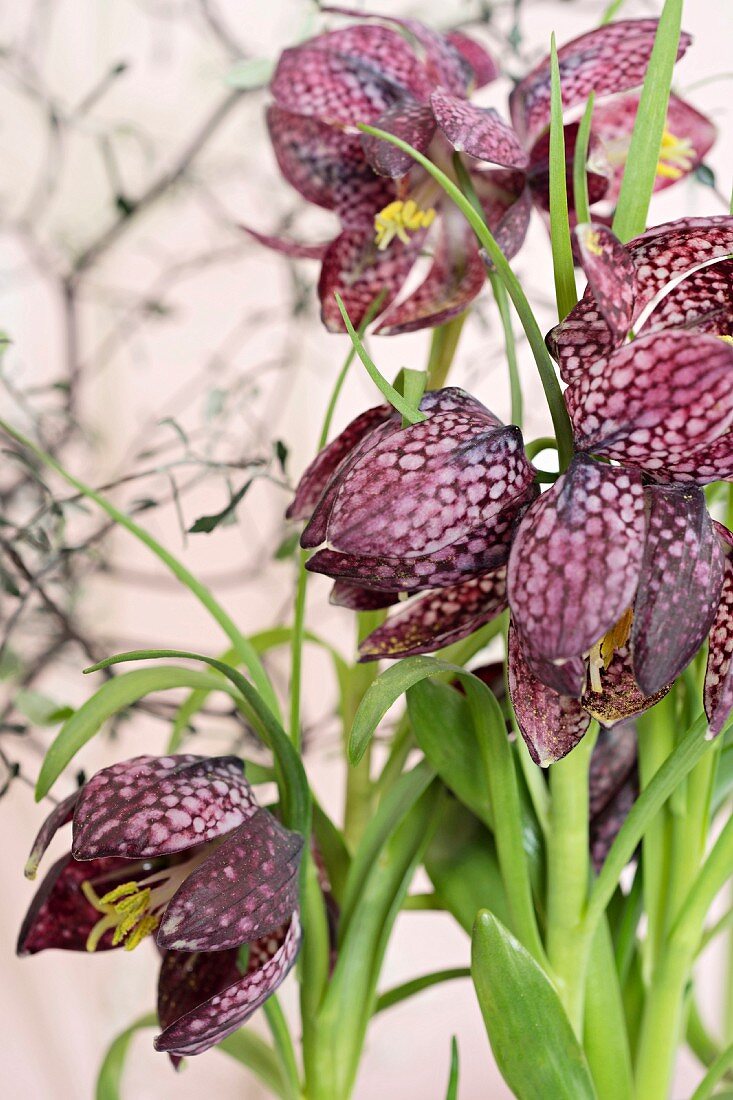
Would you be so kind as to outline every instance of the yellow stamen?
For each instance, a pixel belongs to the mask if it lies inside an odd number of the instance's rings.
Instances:
[[[661,147],[656,172],[657,176],[666,179],[677,180],[692,169],[696,154],[695,148],[688,138],[679,138],[669,131],[665,129],[663,133]]]
[[[126,950],[131,950],[156,928],[159,922],[159,917],[151,914],[152,892],[149,887],[141,887],[139,882],[122,883],[100,898],[89,881],[81,883],[82,892],[91,905],[104,916],[94,925],[88,936],[86,945],[87,951],[94,952],[103,936],[107,931],[113,930],[112,945],[116,946],[124,942]]]
[[[421,209],[412,198],[406,201],[396,200],[388,204],[374,218],[375,236],[375,242],[380,251],[385,250],[396,235],[405,244],[409,243],[409,232],[413,232],[431,225],[436,215],[435,208]]]
[[[602,255],[602,248],[600,244],[600,237],[598,231],[588,230],[585,235],[585,245],[588,251],[597,256]]]
[[[618,621],[590,650],[589,659],[590,689],[595,693],[602,693],[601,671],[607,669],[617,649],[625,645],[629,637],[633,621],[633,608],[628,608]]]
[[[719,339],[733,346],[733,335],[719,335]]]
[[[145,916],[128,936],[124,944],[124,949],[128,951],[134,950],[142,940],[152,933],[158,926],[160,918],[149,914]]]

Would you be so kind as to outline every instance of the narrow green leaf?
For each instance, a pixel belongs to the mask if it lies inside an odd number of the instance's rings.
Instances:
[[[613,225],[614,232],[623,243],[642,233],[646,228],[648,211],[654,187],[663,133],[665,126],[674,65],[676,61],[680,35],[683,0],[666,0],[660,19],[642,91],[626,162]]]
[[[712,1095],[717,1084],[722,1081],[728,1072],[733,1066],[733,1044],[725,1049],[713,1063],[692,1096],[690,1100],[708,1100]]]
[[[466,966],[457,968],[450,968],[424,975],[404,983],[382,993],[377,1000],[374,1012],[378,1013],[396,1005],[413,996],[437,984],[462,978],[470,978],[472,972]]]
[[[140,1017],[113,1040],[104,1057],[97,1078],[95,1093],[96,1100],[120,1100],[121,1096],[120,1090],[125,1063],[131,1042],[137,1032],[144,1029],[158,1027],[158,1019],[156,1014],[152,1013]]]
[[[600,23],[601,26],[605,25],[614,20],[624,4],[626,0],[611,0],[604,11]]]
[[[499,1069],[518,1100],[594,1100],[595,1093],[585,1058],[553,985],[539,965],[492,913],[483,910],[477,918],[472,943],[472,975],[489,1040]]]
[[[101,688],[69,717],[50,746],[43,761],[36,786],[35,795],[37,802],[45,796],[64,769],[84,745],[98,733],[105,721],[150,693],[177,688],[191,688],[203,690],[223,690],[235,698],[236,692],[210,674],[177,667],[159,667],[126,673],[104,683]]]
[[[249,1069],[276,1097],[286,1100],[293,1095],[286,1086],[280,1063],[274,1051],[261,1037],[251,1030],[244,1028],[223,1039],[216,1048]]]
[[[357,354],[372,380],[388,402],[400,413],[407,424],[415,424],[423,421],[427,418],[417,407],[412,405],[385,379],[368,354],[361,339],[352,324],[340,295],[336,293],[335,298],[349,336]]]
[[[574,206],[578,224],[590,223],[591,217],[589,207],[587,172],[588,153],[595,97],[595,93],[591,92],[577,132],[574,151],[573,168],[573,184]]]
[[[558,314],[560,321],[566,316],[577,302],[577,298],[568,213],[565,148],[562,99],[559,66],[554,32],[551,38],[550,60],[551,70],[551,110],[549,160],[550,225],[554,275]]]
[[[446,1100],[457,1100],[458,1096],[459,1066],[459,1055],[456,1035],[451,1038],[451,1054],[449,1075],[449,1079],[446,1094]]]
[[[341,942],[348,933],[351,919],[357,907],[372,867],[390,836],[435,778],[435,772],[427,761],[421,761],[412,771],[400,777],[391,790],[385,795],[365,831],[351,862],[345,887],[339,923],[339,937]]]
[[[301,759],[284,730],[253,685],[237,670],[217,659],[193,652],[180,650],[139,650],[112,656],[84,671],[91,672],[118,664],[141,660],[172,658],[192,660],[202,662],[222,673],[236,688],[246,710],[273,754],[278,775],[278,785],[283,811],[284,823],[290,828],[307,836],[310,829],[310,791]]]
[[[491,829],[493,823],[489,793],[482,771],[475,765],[480,753],[467,699],[450,686],[425,679],[411,687],[407,692],[408,712],[414,734],[419,746],[441,779],[465,805]]]

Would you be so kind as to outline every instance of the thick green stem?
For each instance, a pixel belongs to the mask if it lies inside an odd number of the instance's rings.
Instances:
[[[468,315],[469,313],[465,312],[437,327],[433,332],[427,369],[428,376],[427,389],[432,390],[440,389],[444,386],[453,361],[462,330]]]
[[[590,941],[582,928],[589,879],[588,796],[588,771],[593,747],[597,734],[597,725],[571,753],[550,767],[550,827],[547,842],[548,882],[547,913],[547,953],[560,995],[576,1033],[580,1033],[582,1020],[585,977]]]
[[[301,744],[301,728],[300,711],[302,672],[302,660],[305,626],[305,605],[308,575],[305,566],[308,552],[300,550],[298,557],[298,569],[294,609],[294,616],[291,649],[290,710],[290,735],[294,745],[299,749]]]
[[[670,870],[670,854],[671,824],[669,806],[664,806],[648,826],[642,841],[643,855],[642,868],[645,911],[647,915],[648,924],[642,950],[644,975],[648,981],[656,963],[663,936]],[[643,792],[674,749],[674,732],[676,724],[675,698],[670,694],[638,720],[638,749],[640,784]]]
[[[588,969],[584,1018],[584,1047],[593,1078],[598,1100],[632,1100],[633,1094],[632,1060],[629,1048],[619,976],[616,970],[613,946],[607,921],[604,917],[599,925],[591,946]]]
[[[360,839],[371,817],[374,803],[374,788],[371,778],[371,742],[358,764],[347,767],[344,812],[344,838],[348,847],[353,851]],[[350,671],[344,707],[344,744],[346,750],[354,718],[364,695],[378,674],[378,661],[355,665]],[[357,618],[357,645],[384,620],[384,612],[360,612]]]

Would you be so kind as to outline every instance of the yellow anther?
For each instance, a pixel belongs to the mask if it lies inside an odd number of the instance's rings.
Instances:
[[[409,243],[409,232],[413,232],[431,225],[436,215],[435,209],[431,207],[425,210],[421,209],[414,200],[410,199],[406,201],[396,200],[388,204],[374,218],[375,236],[375,241],[380,251],[385,250],[393,239],[397,237],[404,243]]]
[[[679,138],[666,129],[663,133],[661,147],[656,172],[657,176],[666,179],[677,180],[692,169],[696,154],[694,146],[688,138]]]
[[[602,248],[600,244],[600,236],[598,231],[592,230],[588,230],[585,235],[585,245],[588,251],[594,255],[598,256],[602,256]]]
[[[82,892],[91,905],[103,915],[90,931],[86,944],[87,951],[93,952],[106,932],[113,931],[112,945],[116,946],[124,942],[126,949],[131,950],[158,926],[159,918],[149,912],[151,900],[151,889],[147,887],[141,888],[139,883],[133,881],[119,885],[100,898],[89,881],[81,883]]]
[[[593,692],[599,693],[603,691],[600,675],[601,670],[607,669],[616,651],[627,643],[633,622],[633,608],[628,608],[618,621],[590,650],[589,659],[590,687]]]
[[[719,339],[733,346],[733,335],[719,335]]]

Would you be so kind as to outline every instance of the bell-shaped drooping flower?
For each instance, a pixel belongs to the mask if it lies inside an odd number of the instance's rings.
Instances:
[[[472,107],[467,98],[473,88],[494,79],[498,70],[480,45],[461,34],[441,35],[416,20],[358,14],[367,21],[323,34],[282,53],[270,87],[275,102],[268,110],[268,127],[279,167],[288,182],[309,202],[335,212],[341,221],[340,235],[321,248],[295,245],[292,254],[322,259],[319,287],[323,321],[330,330],[343,331],[343,322],[333,294],[339,292],[356,327],[382,293],[380,332],[391,334],[435,326],[462,312],[483,287],[485,271],[472,230],[426,171],[390,143],[359,134],[357,124],[366,122],[403,138],[451,173],[452,152],[461,150],[489,224],[507,255],[514,256],[524,239],[531,209],[523,171],[528,159],[512,128],[494,112]],[[421,285],[393,306],[416,262],[426,249],[432,252],[432,263]],[[267,245],[291,252],[289,243],[255,233]]]
[[[615,838],[638,795],[637,746],[637,735],[634,722],[625,722],[608,729],[601,728],[592,753],[589,770],[589,837],[592,862],[597,873],[600,869]]]
[[[479,402],[458,388],[428,392],[419,404],[427,419],[403,428],[399,414],[384,406],[361,415],[319,456],[304,475],[288,513],[290,518],[310,518],[301,538],[302,547],[312,548],[329,543],[308,560],[307,568],[343,582],[386,594],[381,606],[395,601],[397,594],[450,586],[499,568],[506,560],[511,533],[519,513],[535,493],[534,471],[525,457],[520,429],[504,425]],[[356,606],[361,598],[342,584],[336,596],[343,602]]]
[[[576,742],[581,713],[590,713],[607,725],[645,709],[663,693],[691,660],[715,623],[725,623],[727,543],[709,515],[700,485],[733,475],[733,349],[729,340],[733,311],[728,254],[733,244],[733,218],[684,220],[651,230],[625,248],[605,228],[581,226],[576,233],[590,283],[584,298],[547,340],[570,384],[565,393],[578,453],[567,472],[527,511],[514,540],[508,571],[508,596],[519,645],[536,681],[514,676],[514,701],[523,731],[542,763],[556,758],[555,747],[542,748],[558,727],[538,717],[537,693],[553,693],[544,710],[558,707],[562,695],[567,736],[560,739],[567,750]],[[724,625],[712,635],[708,685],[724,667],[727,632]],[[707,699],[712,731],[720,730],[731,706]],[[636,338],[624,343],[633,324]]]
[[[603,201],[604,214],[612,214],[620,189],[643,84],[658,25],[657,19],[622,20],[597,28],[562,46],[558,51],[563,106],[566,118],[565,137],[569,206],[573,212],[573,160],[580,116],[591,92],[595,92],[587,177],[590,205]],[[528,181],[534,200],[543,211],[549,211],[549,132],[551,101],[550,56],[543,59],[515,88],[510,97],[510,114],[515,129],[529,153]],[[657,167],[655,190],[665,188],[688,175],[700,164],[715,140],[715,126],[689,104],[672,93]],[[679,40],[678,59],[683,56],[692,40],[684,31]]]
[[[155,1040],[156,1049],[178,1056],[200,1053],[239,1027],[281,983],[293,964],[299,947],[298,886],[302,838],[284,828],[269,812],[258,807],[237,757],[141,756],[103,769],[52,813],[37,837],[25,873],[33,878],[42,855],[58,828],[72,821],[72,851],[53,866],[39,888],[22,925],[18,943],[19,955],[33,954],[48,948],[95,951],[121,946],[130,950],[153,933],[164,955],[159,980],[159,1016],[163,1031]],[[243,961],[242,948],[249,944],[249,956]]]

